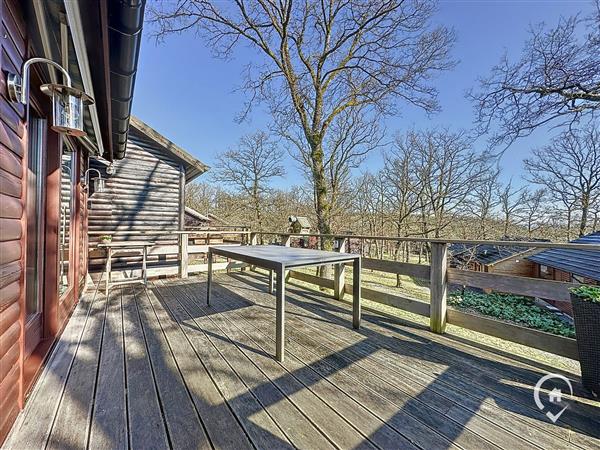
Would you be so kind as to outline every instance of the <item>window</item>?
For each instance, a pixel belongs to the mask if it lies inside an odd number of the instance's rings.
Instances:
[[[59,240],[58,244],[59,264],[59,296],[67,291],[71,285],[72,271],[70,266],[72,260],[71,256],[72,228],[72,217],[74,197],[75,163],[75,154],[65,141],[63,144],[61,159],[61,184],[59,207],[60,207]]]

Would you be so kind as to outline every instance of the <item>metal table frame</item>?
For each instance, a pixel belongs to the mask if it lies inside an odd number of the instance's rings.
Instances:
[[[320,257],[315,257],[311,262],[304,259],[296,264],[292,263],[283,264],[279,261],[262,257],[257,257],[237,252],[236,249],[248,249],[248,246],[235,247],[231,246],[210,246],[208,252],[207,305],[210,305],[212,278],[212,263],[213,255],[217,255],[249,264],[255,266],[261,267],[270,271],[269,291],[273,291],[273,273],[275,274],[276,294],[276,360],[284,362],[285,346],[285,279],[286,270],[304,267],[327,265],[337,265],[338,271],[344,263],[353,262],[353,317],[352,324],[355,329],[360,328],[361,312],[361,259],[360,255],[322,251]],[[287,251],[288,247],[268,246],[281,249],[282,253]],[[267,247],[265,246],[251,246],[255,247]]]
[[[106,274],[105,294],[108,298],[109,287],[113,286],[140,283],[147,287],[147,261],[148,247],[155,246],[154,242],[134,241],[122,241],[124,242],[108,243],[104,243],[98,244],[98,248],[105,248],[107,252],[107,257],[105,270]],[[136,249],[140,249],[142,253],[142,270],[141,277],[128,279],[122,281],[112,282],[111,271],[112,273],[112,256],[119,251],[130,251]]]

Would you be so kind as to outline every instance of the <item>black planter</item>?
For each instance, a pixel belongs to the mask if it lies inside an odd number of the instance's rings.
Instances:
[[[596,397],[600,395],[600,303],[594,303],[590,301],[586,301],[575,294],[571,294],[571,298],[573,309],[578,350],[582,376],[582,382],[585,388],[591,391]]]

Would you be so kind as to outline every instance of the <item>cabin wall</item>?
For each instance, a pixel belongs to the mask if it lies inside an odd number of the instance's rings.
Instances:
[[[4,441],[36,378],[55,339],[63,329],[79,297],[85,278],[84,268],[78,261],[87,261],[86,246],[79,246],[85,229],[81,222],[85,217],[85,196],[79,184],[79,176],[74,177],[71,195],[75,196],[71,221],[74,234],[74,245],[69,262],[73,279],[72,288],[60,297],[58,289],[58,245],[61,151],[62,141],[60,136],[49,128],[42,134],[39,164],[27,160],[31,128],[24,106],[8,100],[5,72],[20,73],[24,60],[34,56],[43,56],[35,54],[28,38],[28,28],[22,4],[16,0],[0,0],[0,23],[2,27],[0,74],[0,444]],[[32,66],[29,99],[31,113],[51,123],[51,106],[47,96],[39,92],[43,74],[37,66]],[[38,301],[35,321],[26,311],[26,294],[37,282],[38,291],[32,290],[32,297]],[[74,144],[79,174],[86,168],[87,156],[81,148]],[[35,180],[39,181],[38,209],[30,207],[35,203],[29,203],[28,189],[33,189],[29,194],[37,193]],[[27,212],[28,207],[39,221],[28,223]],[[28,254],[36,248],[39,258],[27,261]]]
[[[132,128],[129,133],[128,143],[125,158],[114,162],[116,172],[112,175],[106,175],[106,166],[92,159],[89,167],[98,169],[107,180],[105,193],[95,193],[90,200],[89,215],[89,272],[97,272],[104,269],[105,261],[105,251],[97,248],[100,235],[113,235],[113,241],[148,239],[158,245],[178,245],[178,235],[171,232],[182,229],[182,200],[185,181],[183,167],[176,161],[165,154],[162,148]],[[142,260],[136,253],[128,256],[114,256],[112,262],[113,267],[117,268],[137,266]],[[149,255],[149,265],[162,265],[177,260],[176,250],[174,254]]]
[[[487,266],[487,272],[524,277],[537,277],[537,269],[536,264],[526,259],[522,256],[518,256],[516,257],[507,259],[490,266]]]
[[[2,29],[0,67],[2,71],[0,90],[0,225],[1,232],[0,237],[0,443],[4,439],[19,410],[21,341],[22,329],[22,317],[24,298],[24,273],[25,235],[26,225],[24,215],[26,156],[26,140],[25,107],[7,101],[5,70],[13,72],[20,68],[26,55],[27,42],[24,22],[20,10],[12,1],[0,0],[0,14]]]

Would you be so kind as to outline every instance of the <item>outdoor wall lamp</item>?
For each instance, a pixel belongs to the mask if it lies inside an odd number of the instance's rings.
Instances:
[[[28,60],[23,64],[22,73],[23,78],[17,74],[7,73],[7,89],[10,100],[16,102],[26,105],[28,101],[29,91],[29,70],[31,65],[35,63],[45,63],[54,67],[64,74],[66,85],[56,84],[45,84],[41,86],[40,90],[45,94],[52,97],[53,107],[53,125],[50,127],[57,132],[73,136],[85,136],[86,134],[83,130],[83,106],[94,103],[94,100],[84,92],[71,86],[71,78],[66,70],[57,63],[49,59],[36,57]]]
[[[115,174],[116,170],[116,169],[113,162],[112,162],[107,166],[106,171],[107,175],[111,175]]]
[[[82,182],[83,186],[86,191],[89,191],[90,175],[90,171],[95,171],[98,175],[98,177],[93,179],[94,185],[94,193],[102,193],[106,191],[105,184],[105,180],[101,176],[100,172],[96,169],[90,168],[85,173]]]

